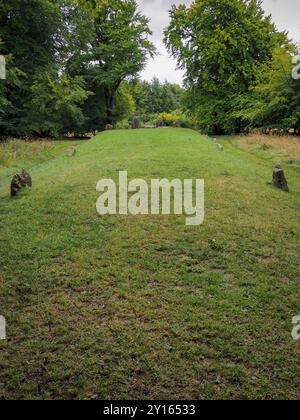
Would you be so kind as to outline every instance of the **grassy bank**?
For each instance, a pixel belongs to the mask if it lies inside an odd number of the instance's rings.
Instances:
[[[0,143],[0,177],[7,176],[21,169],[26,166],[30,170],[41,164],[65,154],[73,147],[76,147],[81,141],[66,140],[62,141],[24,141],[16,139],[12,139],[8,141]]]
[[[299,285],[300,191],[298,166],[284,164],[291,190],[289,195],[267,185],[279,156],[268,149],[257,152],[256,146],[244,147],[237,138],[223,138],[224,152],[217,149],[213,142],[193,131],[165,129],[105,132],[77,147],[77,155],[72,157],[57,150],[57,158],[42,162],[32,170],[34,188],[13,200],[8,197],[9,179],[4,176],[9,168],[0,167],[0,314],[6,316],[8,340],[0,343],[0,398],[89,398],[136,399],[235,398],[300,398],[299,344],[291,339],[292,317],[300,313]],[[206,217],[204,226],[185,227],[185,216],[98,216],[95,210],[97,181],[102,178],[118,179],[119,170],[127,170],[130,178],[204,178],[206,185]],[[290,156],[282,156],[282,161],[295,158],[294,151]],[[27,166],[24,158],[13,166]]]

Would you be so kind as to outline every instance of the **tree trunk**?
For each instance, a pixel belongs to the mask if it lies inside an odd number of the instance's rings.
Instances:
[[[242,130],[242,121],[239,119],[237,119],[235,123],[235,134],[241,134]]]
[[[106,122],[109,126],[110,125],[114,126],[115,120],[114,115],[115,101],[116,91],[112,89],[107,89],[106,96],[106,113],[107,115]]]
[[[218,135],[222,135],[224,134],[224,130],[216,124],[214,124],[213,127],[213,135],[218,136]]]

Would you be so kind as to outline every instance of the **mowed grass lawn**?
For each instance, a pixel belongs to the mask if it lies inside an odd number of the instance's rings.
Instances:
[[[291,190],[289,195],[266,184],[271,180],[273,166],[281,155],[268,147],[241,147],[235,138],[220,139],[226,148],[222,153],[210,139],[189,130],[164,129],[106,132],[77,146],[77,155],[72,157],[58,146],[58,157],[30,167],[35,187],[14,199],[9,199],[9,167],[0,178],[0,314],[6,317],[8,340],[0,342],[0,398],[5,399],[145,399],[280,398],[295,399],[300,397],[300,343],[292,340],[292,318],[300,313],[300,223],[300,169],[298,164],[284,165]],[[96,183],[103,178],[118,179],[119,170],[127,170],[129,179],[176,178],[205,178],[206,213],[204,226],[185,227],[185,216],[98,216],[95,207],[97,198]]]

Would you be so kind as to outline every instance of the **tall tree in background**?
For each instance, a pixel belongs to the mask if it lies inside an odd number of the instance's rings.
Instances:
[[[126,107],[125,95],[120,95],[116,110],[117,92],[123,81],[130,77],[136,77],[143,68],[149,55],[153,55],[155,50],[148,38],[151,33],[148,24],[148,19],[138,12],[137,3],[133,0],[4,0],[0,0],[0,54],[8,57],[8,80],[0,84],[0,134],[20,135],[34,132],[52,136],[62,134],[72,127],[74,131],[83,131],[103,128],[107,122],[111,124],[126,114],[120,108],[121,104]]]
[[[15,0],[0,0],[0,37],[3,43],[1,48],[0,53],[9,57],[8,68],[9,79],[5,87],[5,97],[7,104],[5,118],[5,126],[12,133],[20,134],[26,131],[28,119],[28,104],[32,97],[31,87],[35,76],[41,72],[44,66],[56,62],[56,54],[59,44],[59,40],[57,36],[57,29],[62,21],[59,1],[41,0],[29,0],[25,1]],[[19,81],[16,80],[16,71],[13,76],[11,66],[18,70]]]
[[[181,109],[184,90],[181,86],[167,82],[161,83],[158,78],[154,77],[151,82],[135,80],[131,83],[133,96],[135,100],[137,111],[145,120],[155,114],[159,114],[165,112],[169,113]]]
[[[2,40],[0,38],[0,54],[3,54],[5,59],[6,65],[6,80],[0,80],[0,136],[2,132],[13,130],[12,122],[5,117],[12,111],[13,106],[9,99],[9,93],[14,89],[20,89],[23,79],[25,75],[20,69],[16,68],[13,64],[13,58],[11,54],[4,55],[4,49]]]
[[[248,95],[241,95],[236,98],[236,116],[242,119],[244,124],[251,128],[255,127],[266,128],[275,128],[283,130],[293,129],[296,134],[300,129],[300,82],[292,78],[292,59],[297,49],[292,45],[284,46],[278,47],[274,50],[272,58],[267,62],[261,65],[257,72],[256,82],[252,87]]]
[[[171,21],[165,32],[165,42],[168,49],[177,60],[180,67],[186,70],[185,84],[189,90],[187,97],[187,106],[198,118],[203,129],[219,134],[233,131],[240,132],[243,128],[243,120],[235,115],[235,106],[236,96],[248,93],[255,80],[258,66],[271,59],[275,46],[287,43],[286,35],[277,31],[270,17],[266,17],[262,8],[262,2],[257,0],[196,0],[189,9],[183,5],[173,7],[170,13]]]
[[[81,106],[93,93],[86,90],[85,84],[82,77],[78,76],[70,78],[65,74],[61,74],[56,67],[50,64],[48,68],[44,68],[42,73],[35,77],[33,85],[31,89],[32,93],[32,98],[30,102],[31,111],[28,116],[28,125],[31,131],[38,135],[45,135],[53,137],[57,137],[61,134],[72,133],[80,133],[84,124],[86,119]]]
[[[116,120],[115,109],[117,92],[122,82],[129,77],[136,77],[144,67],[149,56],[153,56],[155,52],[154,45],[148,40],[151,33],[149,26],[149,20],[138,11],[137,1],[133,0],[80,0],[79,4],[89,11],[92,18],[90,22],[89,37],[86,52],[72,58],[71,73],[79,64],[88,81],[88,88],[95,93],[95,97],[90,99],[92,103],[96,98],[104,97],[106,113],[106,123],[114,125]]]

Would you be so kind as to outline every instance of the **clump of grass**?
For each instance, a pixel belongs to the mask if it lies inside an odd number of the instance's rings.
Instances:
[[[4,143],[0,143],[0,165],[6,166],[10,166],[15,165],[18,161],[23,160],[37,160],[41,155],[50,154],[55,148],[55,143],[48,141],[43,141],[29,142],[21,140],[12,139]]]
[[[0,177],[9,173],[8,169],[20,169],[23,167],[27,167],[47,161],[66,151],[70,148],[70,150],[80,142],[76,141],[51,141],[47,140],[33,141],[28,141],[16,139],[10,139],[5,142],[0,142]]]
[[[271,136],[259,134],[249,134],[251,135],[237,137],[236,140],[239,146],[242,148],[250,150],[257,149],[261,149],[265,152],[272,150],[272,156],[278,156],[278,158],[289,158],[300,159],[300,138],[292,136]]]

